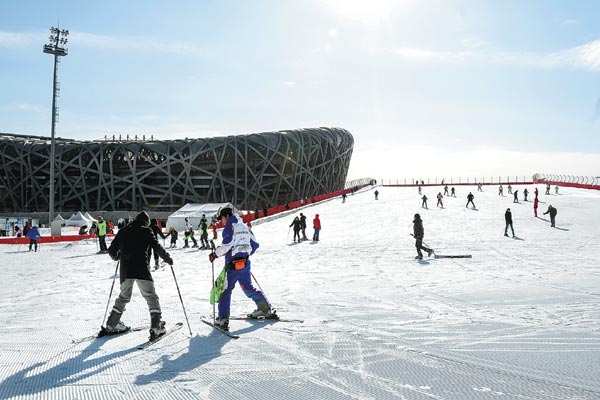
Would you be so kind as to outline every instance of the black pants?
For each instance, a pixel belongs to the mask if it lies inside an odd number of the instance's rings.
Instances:
[[[99,242],[100,251],[106,252],[107,250],[107,248],[105,238],[106,238],[104,234],[103,236],[98,236]]]
[[[425,252],[430,253],[432,250],[423,246],[422,242],[422,238],[416,238],[416,241],[415,246],[417,250],[418,255],[422,257],[423,255],[421,251],[422,250],[427,251]]]
[[[512,236],[515,236],[513,227],[513,223],[511,222],[507,222],[505,228],[505,235],[509,234],[507,232],[509,226],[512,232]]]
[[[296,239],[297,237],[297,241],[300,242],[300,231],[298,230],[294,230],[294,242],[296,242]]]
[[[550,214],[551,226],[551,227],[555,227],[555,216],[551,215]]]
[[[468,207],[469,203],[472,204],[473,207],[471,208],[475,209],[475,206],[472,200],[469,200],[466,205],[465,207]]]
[[[32,250],[32,246],[36,247],[35,248],[35,250],[36,252],[38,247],[37,240],[35,239],[30,239],[29,250],[30,251]]]

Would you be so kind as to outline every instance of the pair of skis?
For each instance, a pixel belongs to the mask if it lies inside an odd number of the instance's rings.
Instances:
[[[230,317],[230,320],[236,320],[255,321],[264,322],[271,321],[275,322],[302,323],[305,321],[304,320],[298,319],[283,319],[276,316],[271,318],[259,317],[257,318],[245,316],[234,317]],[[201,317],[201,321],[233,339],[239,339],[239,335],[234,334],[227,330],[224,330],[221,326],[216,325],[205,317]]]
[[[88,336],[83,338],[77,339],[72,340],[72,343],[77,344],[101,338],[114,336],[118,336],[132,332],[135,332],[144,330],[149,329],[149,326],[140,326],[132,328],[125,331],[112,333],[106,331],[103,326],[98,334]],[[142,344],[137,347],[140,351],[147,348],[183,327],[183,322],[178,322],[178,323],[166,330],[166,332],[159,336],[155,338],[150,339],[146,342]]]

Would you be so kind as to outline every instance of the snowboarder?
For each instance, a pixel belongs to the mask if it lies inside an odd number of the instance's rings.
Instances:
[[[529,201],[527,199],[529,193],[527,188],[525,188],[523,192],[524,200],[525,202]]]
[[[375,200],[378,200],[378,196],[379,194],[378,190],[375,190],[374,194],[375,196]]]
[[[422,208],[428,209],[427,203],[427,199],[426,195],[423,195],[422,200]]]
[[[518,190],[515,190],[514,193],[514,198],[513,203],[519,203],[518,196]]]
[[[451,189],[451,195],[452,197],[456,197],[455,189],[453,186]]]
[[[508,194],[512,194],[512,186],[510,184],[507,186],[508,192]]]
[[[104,220],[102,216],[99,216],[97,225],[98,233],[99,249],[100,247],[99,253],[106,253],[107,251],[107,247],[105,239],[106,239],[107,228],[107,224]]]
[[[555,208],[551,205],[550,204],[546,212],[543,213],[544,215],[549,214],[550,216],[551,223],[551,227],[555,227],[555,218],[557,214],[557,209]]]
[[[42,237],[41,236],[41,235],[37,226],[38,225],[34,225],[34,226],[30,228],[27,234],[27,236],[30,240],[29,247],[29,251],[31,251],[33,246],[34,248],[36,253],[38,248],[38,244],[37,239]]]
[[[498,195],[500,196],[504,196],[503,193],[503,186],[501,185],[499,185],[499,190]]]
[[[538,217],[537,211],[538,207],[539,200],[537,196],[536,196],[534,200],[533,208],[534,210],[534,216],[537,217]]]
[[[472,209],[475,209],[475,206],[473,201],[474,197],[474,196],[470,191],[467,197],[467,201],[468,200],[465,207],[468,207],[468,204],[471,203],[472,205]]]
[[[319,240],[319,236],[321,228],[321,222],[319,218],[319,214],[316,214],[314,219],[313,220],[313,229],[314,227],[313,241],[318,242]]]
[[[174,229],[175,228],[171,226],[170,228],[169,226],[169,230],[168,234],[164,237],[166,238],[170,236],[171,238],[170,243],[170,247],[168,248],[175,248],[177,247],[178,231]]]
[[[238,280],[245,295],[256,303],[257,309],[247,316],[254,318],[268,318],[273,316],[270,305],[263,293],[253,287],[252,281],[250,256],[258,249],[259,245],[251,230],[245,225],[238,213],[234,214],[232,208],[225,207],[219,211],[219,218],[224,225],[222,237],[222,244],[209,254],[209,259],[212,264],[217,257],[225,256],[226,286],[220,295],[218,301],[218,317],[215,321],[216,326],[228,332],[231,294]]]
[[[149,226],[150,220],[147,212],[143,211],[135,217],[134,221],[118,232],[108,249],[108,253],[112,259],[120,262],[120,293],[106,322],[105,330],[109,333],[119,333],[131,329],[121,322],[121,317],[131,299],[134,282],[135,282],[148,305],[151,321],[150,336],[151,340],[165,333],[165,323],[162,319],[161,308],[149,267],[150,259],[150,248],[158,253],[161,258],[170,265],[174,265],[171,257],[159,243]]]
[[[508,237],[508,233],[507,232],[509,226],[510,226],[512,233],[512,237],[515,237],[513,226],[512,215],[510,208],[507,208],[506,212],[505,213],[505,221],[506,223],[504,236]]]
[[[444,208],[443,203],[442,201],[443,197],[440,191],[437,196],[437,207],[439,207]]]
[[[306,216],[302,213],[300,213],[300,224],[302,235],[302,240],[308,240],[308,239],[305,232],[306,230]]]
[[[158,223],[156,219],[152,219],[150,224],[150,228],[154,234],[154,238],[158,240],[158,236],[160,236],[163,240],[167,237],[162,233],[162,230],[158,227]],[[159,255],[155,249],[154,252],[155,269],[159,269]]]
[[[448,188],[447,184],[444,188],[444,195],[447,196],[449,195]]]
[[[290,227],[293,227],[294,235],[294,243],[296,243],[296,237],[298,240],[298,244],[300,241],[300,237],[301,223],[299,217],[296,216],[293,221],[290,225]]]
[[[423,223],[419,214],[415,214],[413,222],[413,235],[416,241],[415,245],[418,255],[414,258],[419,260],[423,259],[423,255],[421,251],[422,250],[426,251],[429,257],[435,252],[431,249],[424,247],[422,242],[424,237],[424,230]]]

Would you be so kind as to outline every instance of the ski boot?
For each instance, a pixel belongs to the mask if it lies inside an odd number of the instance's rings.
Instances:
[[[428,253],[428,257],[429,257],[433,256],[431,255],[434,254],[434,250],[428,250],[427,253]]]
[[[230,320],[226,317],[222,318],[216,318],[215,321],[215,326],[220,329],[227,332],[229,331],[229,325],[228,327],[229,321]]]
[[[271,308],[266,302],[262,301],[258,303],[258,309],[247,315],[248,318],[253,319],[276,319],[278,318],[275,312],[271,310]]]
[[[114,309],[113,309],[106,323],[106,327],[102,328],[106,335],[119,334],[130,330],[130,327],[121,322],[120,319],[122,314]]]
[[[422,255],[418,255],[414,258],[417,260],[422,260],[423,258],[423,256]]]
[[[151,313],[151,321],[150,336],[150,340],[153,340],[163,335],[166,331],[165,327],[166,323],[166,322],[161,320],[162,316],[160,312],[158,313]]]

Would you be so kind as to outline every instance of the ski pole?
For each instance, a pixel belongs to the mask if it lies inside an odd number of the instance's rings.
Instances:
[[[431,246],[430,246],[421,239],[421,243],[426,247],[430,249],[432,249]],[[414,234],[410,234],[410,236],[415,237]]]
[[[271,306],[271,304],[268,299],[265,293],[262,289],[259,283],[255,277],[252,272],[250,272],[252,277],[259,288],[259,289],[265,298],[270,308]]]
[[[288,229],[288,232],[286,238],[286,244],[289,239],[289,234],[291,229],[291,225]]]
[[[174,279],[177,289],[178,293],[181,303],[185,318],[190,332],[190,336],[194,335],[192,333],[192,332],[184,305],[180,291],[177,281],[174,271],[173,267],[174,266],[170,265],[171,269]]]
[[[215,284],[214,271],[214,261],[211,261],[212,275],[212,281],[213,289]],[[209,242],[211,243],[211,249],[213,253],[216,250],[213,239]],[[213,326],[215,323],[215,306],[214,301],[212,305],[213,307]]]
[[[109,296],[106,307],[104,316],[102,322],[103,325],[105,321],[110,303],[110,299],[111,299],[114,286],[118,269],[119,268],[120,260],[119,260],[116,265],[115,272],[114,271],[113,279],[110,291]]]

